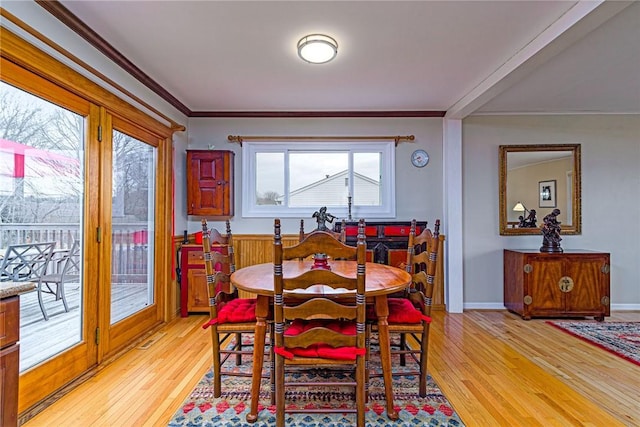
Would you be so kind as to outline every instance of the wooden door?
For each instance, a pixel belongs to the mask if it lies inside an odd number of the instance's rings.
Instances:
[[[579,257],[568,257],[565,267],[564,276],[571,278],[573,282],[573,287],[571,291],[566,293],[566,310],[572,312],[577,313],[584,312],[595,313],[604,311],[601,302],[601,297],[605,295],[602,284],[603,274],[601,270],[602,266],[606,263],[601,257],[591,257],[581,256]]]
[[[526,280],[528,284],[529,294],[532,300],[529,309],[531,315],[548,315],[564,312],[564,294],[558,286],[558,282],[563,275],[563,260],[549,257],[536,257],[532,256],[529,263],[532,267],[531,272],[527,274]]]
[[[189,289],[187,306],[189,312],[209,312],[208,289],[206,279],[206,273],[204,269],[189,268],[187,275]]]

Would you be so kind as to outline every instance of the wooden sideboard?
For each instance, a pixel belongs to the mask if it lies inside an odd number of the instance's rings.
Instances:
[[[367,247],[367,261],[390,265],[397,267],[406,262],[407,258],[407,252],[408,238],[410,231],[411,222],[385,221],[387,222],[367,222],[365,228],[365,232]],[[358,222],[347,222],[345,225],[346,244],[355,245],[357,241],[357,236]],[[428,223],[425,222],[416,222],[416,234],[421,233]],[[343,225],[339,222],[334,225],[334,231],[340,232]]]
[[[562,253],[542,253],[536,250],[504,250],[504,303],[507,309],[520,315],[526,320],[536,317],[565,317],[592,316],[599,321],[610,315],[610,253],[581,250],[566,250]]]
[[[0,425],[8,427],[13,426],[17,426],[18,400],[19,362],[19,317],[20,311],[19,296],[14,296],[0,300],[0,410]]]

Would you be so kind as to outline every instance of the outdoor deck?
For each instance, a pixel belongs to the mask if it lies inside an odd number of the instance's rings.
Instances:
[[[44,294],[43,299],[50,320],[45,321],[39,306],[36,291],[20,295],[20,371],[25,370],[72,346],[81,340],[80,297],[80,286],[76,283],[69,283],[64,286],[70,312],[65,312],[62,301],[55,301],[54,295]],[[114,285],[114,289],[112,301],[112,319],[116,321],[125,318],[133,312],[146,306],[148,296],[146,284],[142,283],[124,283]]]

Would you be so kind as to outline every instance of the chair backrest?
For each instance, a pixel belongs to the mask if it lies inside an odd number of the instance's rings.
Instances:
[[[0,265],[0,274],[2,280],[21,281],[38,281],[41,276],[45,274],[55,246],[56,242],[46,242],[44,243],[36,243],[12,245],[8,247]]]
[[[72,245],[62,258],[61,282],[63,282],[67,279],[79,277],[81,271],[80,252],[80,240],[75,239]]]
[[[329,230],[323,230],[332,235],[336,239],[343,243],[347,242],[346,241],[346,221],[347,220],[343,219],[341,225],[341,231],[337,232]],[[309,233],[305,233],[304,228],[304,219],[300,219],[299,239],[299,243],[303,241],[305,237],[312,233],[317,232],[321,230],[313,230]]]
[[[220,291],[229,294],[234,292],[229,279],[230,274],[235,271],[234,253],[232,242],[232,235],[229,220],[226,221],[226,230],[227,234],[224,237],[215,229],[208,230],[206,219],[202,219],[203,240],[202,240],[205,265],[205,271],[209,294],[209,298],[215,298]],[[211,235],[214,238],[217,244],[225,245],[227,254],[215,251],[211,251]]]
[[[281,239],[280,220],[276,218],[274,226],[274,311],[276,348],[308,347],[318,343],[326,343],[333,347],[357,347],[364,350],[365,340],[365,279],[366,245],[364,231],[364,220],[360,220],[356,247],[349,246],[339,241],[328,232],[317,231],[306,236],[303,241],[291,247],[283,248]],[[325,269],[311,269],[296,277],[283,277],[283,261],[304,258],[317,253],[324,253],[332,259],[343,258],[356,258],[355,268],[356,276],[346,277]],[[347,335],[324,324],[318,324],[304,332],[294,336],[284,335],[284,323],[295,319],[310,320],[323,320],[342,319],[355,320],[357,324],[355,335]],[[346,289],[344,297],[338,300],[303,292],[307,288],[320,284],[336,289]]]
[[[437,259],[440,247],[439,240],[440,219],[436,220],[433,233],[426,225],[422,232],[416,236],[416,219],[412,220],[408,243],[406,269],[413,276],[412,285],[409,291],[419,291],[423,293],[426,304],[430,310],[437,264]]]

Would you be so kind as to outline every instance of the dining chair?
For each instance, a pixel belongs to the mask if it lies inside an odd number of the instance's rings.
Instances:
[[[346,221],[344,218],[342,221],[341,231],[337,232],[329,230],[325,230],[325,232],[329,233],[335,238],[344,243],[346,242]],[[321,231],[316,229],[309,232],[305,233],[304,219],[300,219],[299,242],[302,242],[307,235],[314,232]]]
[[[54,295],[56,302],[61,299],[66,313],[69,309],[65,294],[65,283],[79,283],[80,277],[80,241],[75,239],[68,251],[63,252],[61,257],[57,260],[52,258],[50,262],[57,264],[57,272],[44,274],[40,278],[37,285],[38,301],[45,321],[49,319],[43,300],[43,294],[49,294]]]
[[[253,351],[245,346],[242,336],[255,333],[256,318],[255,314],[256,298],[240,298],[237,289],[230,283],[230,276],[235,270],[234,252],[231,231],[229,221],[226,222],[227,233],[224,237],[215,229],[208,230],[206,219],[202,219],[203,245],[206,278],[208,289],[210,312],[210,319],[202,327],[211,331],[214,380],[214,397],[220,397],[222,386],[221,375],[241,376],[250,377],[252,372],[233,369],[223,369],[225,362],[234,354],[236,367],[242,365],[242,355],[252,355]],[[212,240],[219,244],[223,244],[227,254],[211,250]]]
[[[357,426],[364,426],[365,407],[366,353],[366,331],[365,270],[366,246],[364,232],[364,220],[359,221],[357,247],[346,245],[335,238],[331,233],[320,231],[312,232],[296,245],[283,249],[281,236],[280,219],[274,219],[274,327],[276,426],[284,426],[286,413],[325,412],[356,413]],[[356,408],[344,408],[342,404],[335,408],[301,408],[285,404],[285,391],[293,387],[306,387],[315,388],[321,385],[332,387],[338,386],[335,381],[326,381],[321,378],[307,382],[296,380],[295,375],[284,378],[291,366],[302,367],[342,367],[354,371],[354,378],[340,383],[345,386],[354,386],[356,391]],[[283,261],[303,259],[318,253],[323,253],[334,259],[342,258],[347,259],[356,258],[354,265],[355,277],[344,277],[330,270],[330,264],[323,268],[313,268],[295,277],[286,277],[283,273]],[[344,293],[339,300],[323,296],[320,288],[315,293],[313,287],[325,286],[335,289],[344,289]]]
[[[390,335],[399,335],[399,345],[392,345],[391,354],[399,354],[399,366],[406,366],[406,356],[410,355],[418,369],[406,370],[406,368],[394,370],[392,375],[401,376],[419,376],[419,396],[426,397],[428,348],[431,317],[432,300],[439,247],[439,236],[440,220],[436,220],[433,232],[426,227],[420,234],[416,236],[416,219],[411,224],[407,250],[407,260],[405,266],[406,271],[412,274],[412,284],[401,296],[388,298],[389,311],[388,322]],[[367,313],[367,319],[371,324],[372,332],[375,332],[377,319],[373,310],[369,309]],[[382,372],[375,372],[369,372],[370,377],[381,376]],[[416,342],[412,344],[408,338]]]

